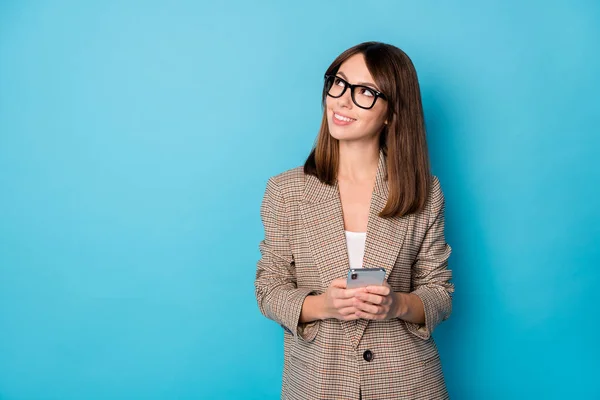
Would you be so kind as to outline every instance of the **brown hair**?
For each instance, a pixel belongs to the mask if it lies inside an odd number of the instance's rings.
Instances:
[[[342,63],[357,53],[363,54],[366,64],[378,87],[386,96],[388,101],[387,122],[380,134],[380,148],[386,156],[387,179],[389,191],[387,203],[379,216],[384,217],[402,216],[423,210],[431,184],[431,176],[424,118],[419,85],[416,72],[411,60],[403,51],[394,46],[378,42],[365,42],[346,50],[336,58],[327,70],[325,74],[336,74]],[[314,147],[304,165],[304,173],[316,176],[322,182],[329,185],[334,184],[337,177],[339,154],[339,141],[331,136],[328,128],[326,110],[324,110],[320,130]],[[322,104],[324,108],[327,94],[324,87],[322,95]]]

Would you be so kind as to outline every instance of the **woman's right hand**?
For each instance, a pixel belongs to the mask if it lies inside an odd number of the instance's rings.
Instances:
[[[346,278],[341,278],[332,281],[326,292],[322,294],[323,298],[323,308],[325,319],[330,318],[346,321],[355,320],[359,318],[354,313],[358,310],[353,306],[354,302],[354,296],[357,291],[363,289],[346,289]]]

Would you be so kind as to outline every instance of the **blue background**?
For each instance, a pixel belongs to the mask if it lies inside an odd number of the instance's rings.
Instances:
[[[263,232],[258,211],[268,177],[303,163],[320,126],[322,73],[342,50],[365,40],[387,41],[405,50],[414,61],[421,83],[434,173],[440,177],[447,201],[447,239],[454,250],[451,261],[456,289],[453,316],[435,331],[449,390],[453,399],[600,398],[600,348],[598,341],[600,290],[599,134],[600,6],[597,1],[427,1],[327,2],[131,2],[3,1],[0,5],[0,399],[278,399],[282,364],[282,328],[258,314],[252,285]]]

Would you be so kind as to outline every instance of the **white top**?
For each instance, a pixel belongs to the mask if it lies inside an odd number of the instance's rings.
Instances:
[[[357,232],[345,231],[349,260],[351,269],[363,268],[363,260],[365,247],[366,237],[366,232]]]

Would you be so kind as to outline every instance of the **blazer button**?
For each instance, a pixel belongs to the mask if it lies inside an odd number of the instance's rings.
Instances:
[[[370,350],[366,350],[363,354],[363,357],[365,361],[370,362],[373,358],[373,354]]]

